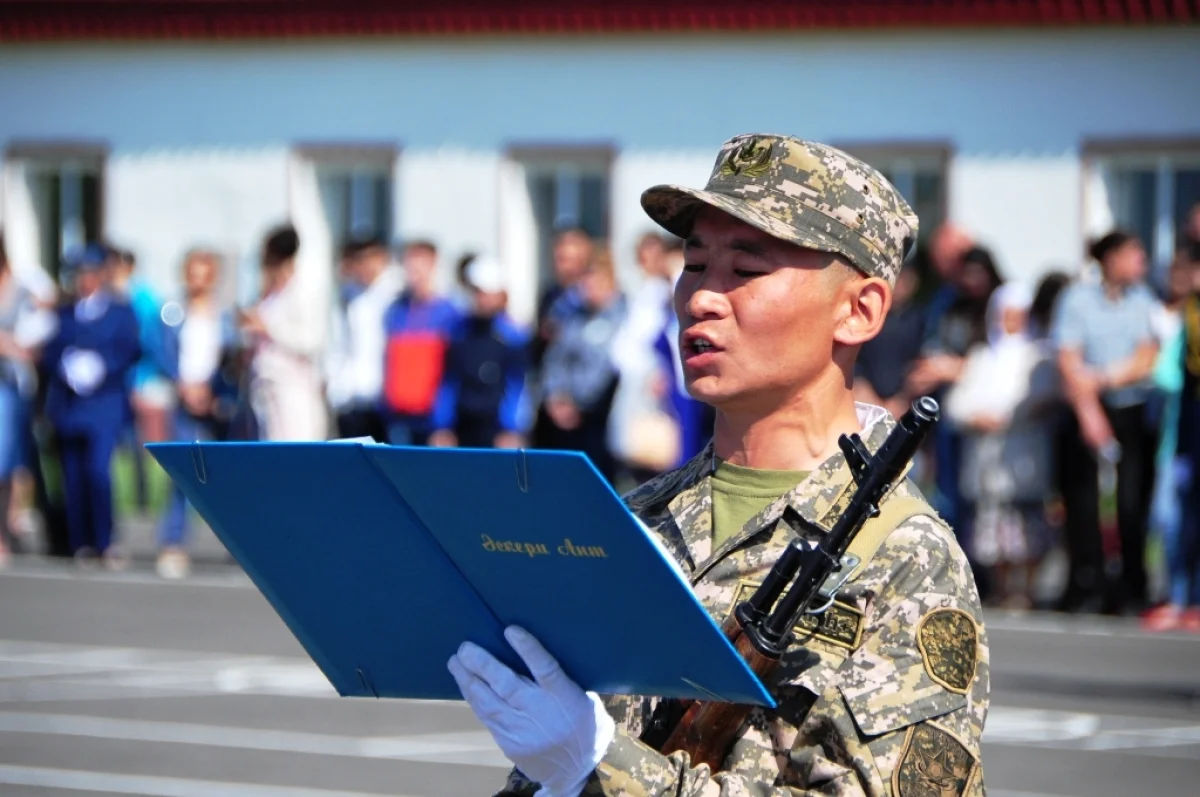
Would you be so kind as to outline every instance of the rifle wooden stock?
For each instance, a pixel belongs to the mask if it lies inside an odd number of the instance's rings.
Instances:
[[[725,639],[731,642],[735,648],[738,644],[738,637],[742,635],[742,623],[739,623],[736,613],[731,611],[729,615],[721,625],[721,633],[725,635]],[[697,705],[695,700],[677,700],[673,700],[672,712],[678,717],[691,711],[691,707]],[[648,737],[642,741],[649,741]]]
[[[736,611],[731,611],[728,617],[722,625],[721,629],[723,633],[730,642],[736,645],[738,638],[742,635],[743,627],[736,615]]]
[[[707,764],[712,772],[718,771],[732,744],[733,740],[754,707],[746,704],[694,701],[660,750],[666,755],[681,750],[689,753],[692,765]],[[759,652],[747,637],[739,632],[734,644],[747,663],[760,679],[767,683],[779,665],[780,659],[765,656]],[[724,627],[737,621],[731,617]]]

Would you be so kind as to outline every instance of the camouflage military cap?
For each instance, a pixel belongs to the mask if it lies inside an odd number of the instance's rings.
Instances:
[[[881,277],[892,285],[917,236],[918,218],[897,190],[873,167],[837,149],[821,144],[780,135],[746,134],[732,138],[723,145],[704,190],[672,185],[657,185],[642,193],[642,207],[655,222],[676,236],[687,237],[697,211],[704,205],[715,207],[778,238],[814,250],[839,254],[866,275]]]

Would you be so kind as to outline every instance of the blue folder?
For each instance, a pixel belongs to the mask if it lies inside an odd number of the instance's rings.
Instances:
[[[506,625],[519,624],[535,635],[581,687],[603,694],[653,695],[775,706],[770,695],[703,608],[685,580],[584,455],[573,452],[413,448],[337,441],[316,443],[166,443],[147,446],[342,696],[461,700],[445,664],[463,640],[472,640],[524,675],[527,671],[501,635]]]

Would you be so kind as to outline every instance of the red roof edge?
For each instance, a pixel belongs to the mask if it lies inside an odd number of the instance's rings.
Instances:
[[[566,0],[532,3],[443,0],[439,3],[371,0],[39,0],[0,0],[0,40],[21,41],[135,39],[254,39],[358,36],[520,34],[597,34],[740,31],[755,32],[825,29],[1118,26],[1141,25],[1193,25],[1200,20],[1200,0],[789,0],[760,0],[753,4],[713,0],[658,0],[652,6],[643,0]]]

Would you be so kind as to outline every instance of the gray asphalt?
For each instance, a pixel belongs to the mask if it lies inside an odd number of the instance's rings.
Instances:
[[[126,574],[80,573],[72,567],[37,559],[19,560],[0,576],[0,796],[65,797],[72,795],[163,795],[171,797],[335,797],[488,795],[500,784],[507,765],[482,728],[460,703],[338,699],[264,599],[226,559],[214,539],[200,537],[197,573],[186,582],[162,582],[152,573],[149,529],[143,526],[128,533],[138,561]],[[1134,794],[1200,796],[1200,635],[1145,635],[1127,620],[992,613],[987,621],[992,644],[993,700],[984,746],[988,793],[994,797],[1114,797]]]

